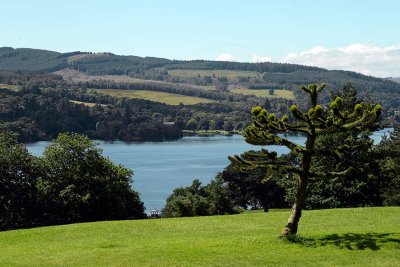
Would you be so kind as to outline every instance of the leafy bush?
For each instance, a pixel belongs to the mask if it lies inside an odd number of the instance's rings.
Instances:
[[[240,213],[240,209],[236,206],[235,207],[228,189],[219,176],[209,184],[205,186],[201,186],[201,182],[197,179],[193,181],[191,186],[187,187],[182,187],[175,189],[171,195],[167,199],[167,203],[165,207],[162,211],[162,217],[184,217],[199,216]]]

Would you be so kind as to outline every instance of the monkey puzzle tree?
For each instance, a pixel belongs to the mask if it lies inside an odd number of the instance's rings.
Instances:
[[[351,130],[360,133],[366,130],[375,128],[382,109],[381,105],[374,105],[367,103],[361,103],[355,104],[352,111],[342,105],[342,99],[338,97],[330,103],[329,108],[324,108],[318,104],[318,94],[325,88],[325,84],[311,84],[300,88],[310,95],[310,103],[308,111],[300,111],[296,105],[292,105],[290,109],[293,119],[289,121],[289,117],[285,115],[279,119],[274,115],[261,107],[252,108],[253,122],[243,131],[246,142],[256,145],[277,145],[286,147],[299,159],[300,165],[293,164],[281,157],[277,157],[276,153],[263,149],[259,152],[246,152],[243,158],[239,156],[229,157],[232,163],[244,171],[251,171],[260,167],[265,168],[266,172],[265,180],[277,173],[285,173],[298,178],[298,185],[295,199],[288,222],[282,231],[280,237],[286,237],[297,233],[298,225],[305,202],[309,179],[313,177],[346,175],[352,171],[352,167],[339,172],[331,172],[327,170],[323,172],[311,172],[310,169],[313,158],[319,155],[329,154],[338,157],[346,150],[357,149],[355,145],[345,139],[340,146],[327,149],[319,149],[314,145],[318,137],[332,133],[337,133]],[[297,134],[304,134],[306,138],[305,145],[299,145],[281,136],[282,133]]]

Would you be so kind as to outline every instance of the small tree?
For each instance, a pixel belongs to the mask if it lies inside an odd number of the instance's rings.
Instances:
[[[352,171],[352,167],[340,172],[332,172],[326,171],[318,173],[309,171],[314,156],[329,154],[339,157],[344,150],[357,149],[345,139],[339,147],[331,147],[326,150],[318,150],[314,144],[319,136],[351,130],[361,133],[366,130],[375,128],[382,109],[381,105],[373,105],[365,103],[355,104],[351,113],[342,106],[342,100],[339,96],[330,104],[329,108],[324,108],[318,104],[318,94],[325,88],[325,84],[311,84],[300,88],[309,94],[310,100],[309,110],[302,112],[295,104],[290,107],[293,119],[291,122],[286,114],[280,119],[260,106],[252,109],[253,123],[244,130],[244,135],[246,142],[256,145],[276,145],[285,146],[300,160],[300,167],[288,162],[274,152],[263,150],[259,153],[246,152],[244,158],[238,156],[230,157],[231,162],[245,171],[251,171],[256,168],[263,167],[266,171],[266,179],[270,178],[275,172],[283,172],[298,178],[298,185],[295,199],[288,222],[281,232],[280,238],[297,234],[298,225],[305,202],[309,178],[315,176],[332,176],[345,175]],[[306,138],[305,145],[299,145],[277,134],[280,133],[304,134]]]
[[[241,210],[235,206],[229,190],[227,186],[220,175],[217,175],[215,179],[211,181],[208,185],[202,186],[200,181],[197,179],[193,181],[191,186],[176,188],[173,192],[167,199],[166,205],[162,211],[162,217],[180,217],[203,216],[222,214],[232,214],[237,213]]]

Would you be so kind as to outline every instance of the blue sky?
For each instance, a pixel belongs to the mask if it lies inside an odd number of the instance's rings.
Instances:
[[[139,1],[78,1],[72,0],[66,1],[46,0],[26,1],[14,0],[1,2],[2,24],[0,31],[0,46],[24,47],[39,48],[64,52],[74,51],[111,52],[125,55],[154,56],[175,59],[217,59],[252,62],[268,60],[272,61],[319,65],[323,67],[348,69],[378,76],[400,76],[400,66],[393,61],[400,61],[400,20],[398,16],[400,1],[394,0],[300,0],[270,0],[190,1],[167,0]]]

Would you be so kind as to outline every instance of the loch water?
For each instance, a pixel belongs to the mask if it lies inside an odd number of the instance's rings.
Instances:
[[[184,137],[176,141],[166,142],[129,143],[117,141],[112,142],[96,141],[98,145],[103,151],[103,155],[107,156],[115,163],[121,164],[126,167],[134,170],[134,178],[133,189],[140,192],[141,200],[144,202],[147,212],[154,208],[160,210],[165,206],[166,199],[176,187],[189,186],[194,179],[198,179],[205,184],[215,177],[217,173],[222,171],[229,163],[228,156],[236,154],[240,154],[251,149],[256,150],[260,149],[260,146],[254,146],[246,143],[241,135],[232,135],[234,136],[190,137]],[[42,155],[44,148],[52,142],[43,141],[30,144],[27,144],[28,149],[33,155],[38,156]],[[392,128],[386,128],[372,134],[373,143],[379,143],[383,135],[392,131]],[[304,136],[298,135],[293,136],[288,136],[290,140],[299,144],[304,144],[305,140]],[[274,150],[279,154],[288,153],[287,149],[277,146],[271,146],[268,150]]]

